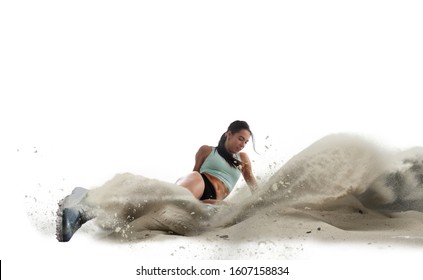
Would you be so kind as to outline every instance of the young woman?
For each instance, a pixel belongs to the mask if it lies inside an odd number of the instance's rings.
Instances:
[[[197,151],[193,172],[184,177],[180,178],[176,183],[190,190],[196,198],[201,200],[206,203],[214,203],[222,200],[232,191],[238,180],[241,173],[252,192],[256,189],[257,183],[252,171],[251,161],[246,153],[241,152],[253,136],[251,131],[247,122],[238,120],[231,123],[226,132],[222,135],[217,147],[213,147],[204,145]]]
[[[90,190],[83,188],[75,188],[72,193],[59,202],[56,237],[59,241],[64,242],[69,241],[75,232],[86,222],[91,219],[96,218],[104,229],[112,229],[116,232],[124,232],[120,229],[129,230],[133,235],[146,230],[158,230],[183,234],[200,227],[202,218],[196,219],[204,210],[198,201],[192,198],[191,194],[203,202],[213,204],[223,200],[233,189],[241,174],[252,191],[256,189],[257,183],[253,174],[250,160],[246,153],[240,152],[253,136],[248,124],[244,121],[234,121],[222,136],[217,147],[202,146],[197,153],[193,172],[177,180],[176,184],[185,188],[176,187],[172,184],[129,174],[119,174],[101,187]],[[197,213],[193,217],[192,213]]]

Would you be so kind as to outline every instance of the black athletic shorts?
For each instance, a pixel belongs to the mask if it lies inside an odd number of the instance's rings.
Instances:
[[[215,199],[217,198],[215,189],[214,187],[208,178],[203,174],[201,174],[202,177],[205,184],[205,187],[204,192],[200,200]]]

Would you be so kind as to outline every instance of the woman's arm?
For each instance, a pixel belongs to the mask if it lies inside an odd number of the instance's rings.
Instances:
[[[251,191],[251,192],[255,192],[257,189],[257,182],[252,170],[252,167],[251,162],[247,154],[245,153],[240,153],[240,157],[243,165],[242,170],[242,174],[245,180]]]
[[[193,170],[199,172],[202,164],[203,164],[205,160],[212,150],[212,147],[210,146],[204,145],[200,147],[195,156],[195,164]]]

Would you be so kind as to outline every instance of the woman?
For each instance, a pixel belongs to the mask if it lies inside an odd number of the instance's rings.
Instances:
[[[192,199],[190,192],[198,199],[206,203],[215,203],[223,200],[233,189],[241,174],[253,192],[257,188],[257,183],[252,171],[250,160],[246,153],[241,153],[241,151],[253,136],[247,123],[243,121],[234,121],[222,136],[217,147],[202,146],[196,154],[196,160],[193,172],[177,180],[176,184],[182,186],[187,189],[177,188],[173,184],[152,180],[139,176],[120,174],[101,187],[90,190],[83,188],[77,188],[60,202],[57,214],[57,240],[64,242],[69,241],[75,232],[87,221],[94,218],[101,219],[104,228],[112,228],[119,231],[123,228],[128,229],[135,233],[151,229],[176,232],[182,234],[186,232],[187,228],[196,228],[195,224],[196,220],[193,216],[189,204]],[[184,206],[173,211],[161,210],[183,200]],[[172,212],[179,213],[177,218],[172,217]],[[154,200],[161,200],[162,204],[157,204]],[[186,227],[185,225],[190,223],[194,226]]]
[[[176,183],[190,190],[196,198],[201,200],[206,203],[215,203],[222,200],[232,191],[238,180],[241,173],[252,192],[256,189],[257,183],[252,171],[251,163],[247,154],[242,151],[252,137],[254,145],[254,138],[247,122],[238,120],[231,123],[226,132],[222,135],[217,147],[213,147],[204,145],[197,151],[193,172],[184,177],[180,178]]]

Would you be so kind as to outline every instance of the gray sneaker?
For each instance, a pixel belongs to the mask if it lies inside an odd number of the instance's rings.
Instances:
[[[73,190],[71,194],[67,196],[58,203],[59,208],[57,212],[56,227],[56,237],[59,242],[66,242],[70,240],[73,235],[85,222],[89,220],[84,211],[82,207],[79,203],[86,197],[88,190],[84,188],[77,187]]]

